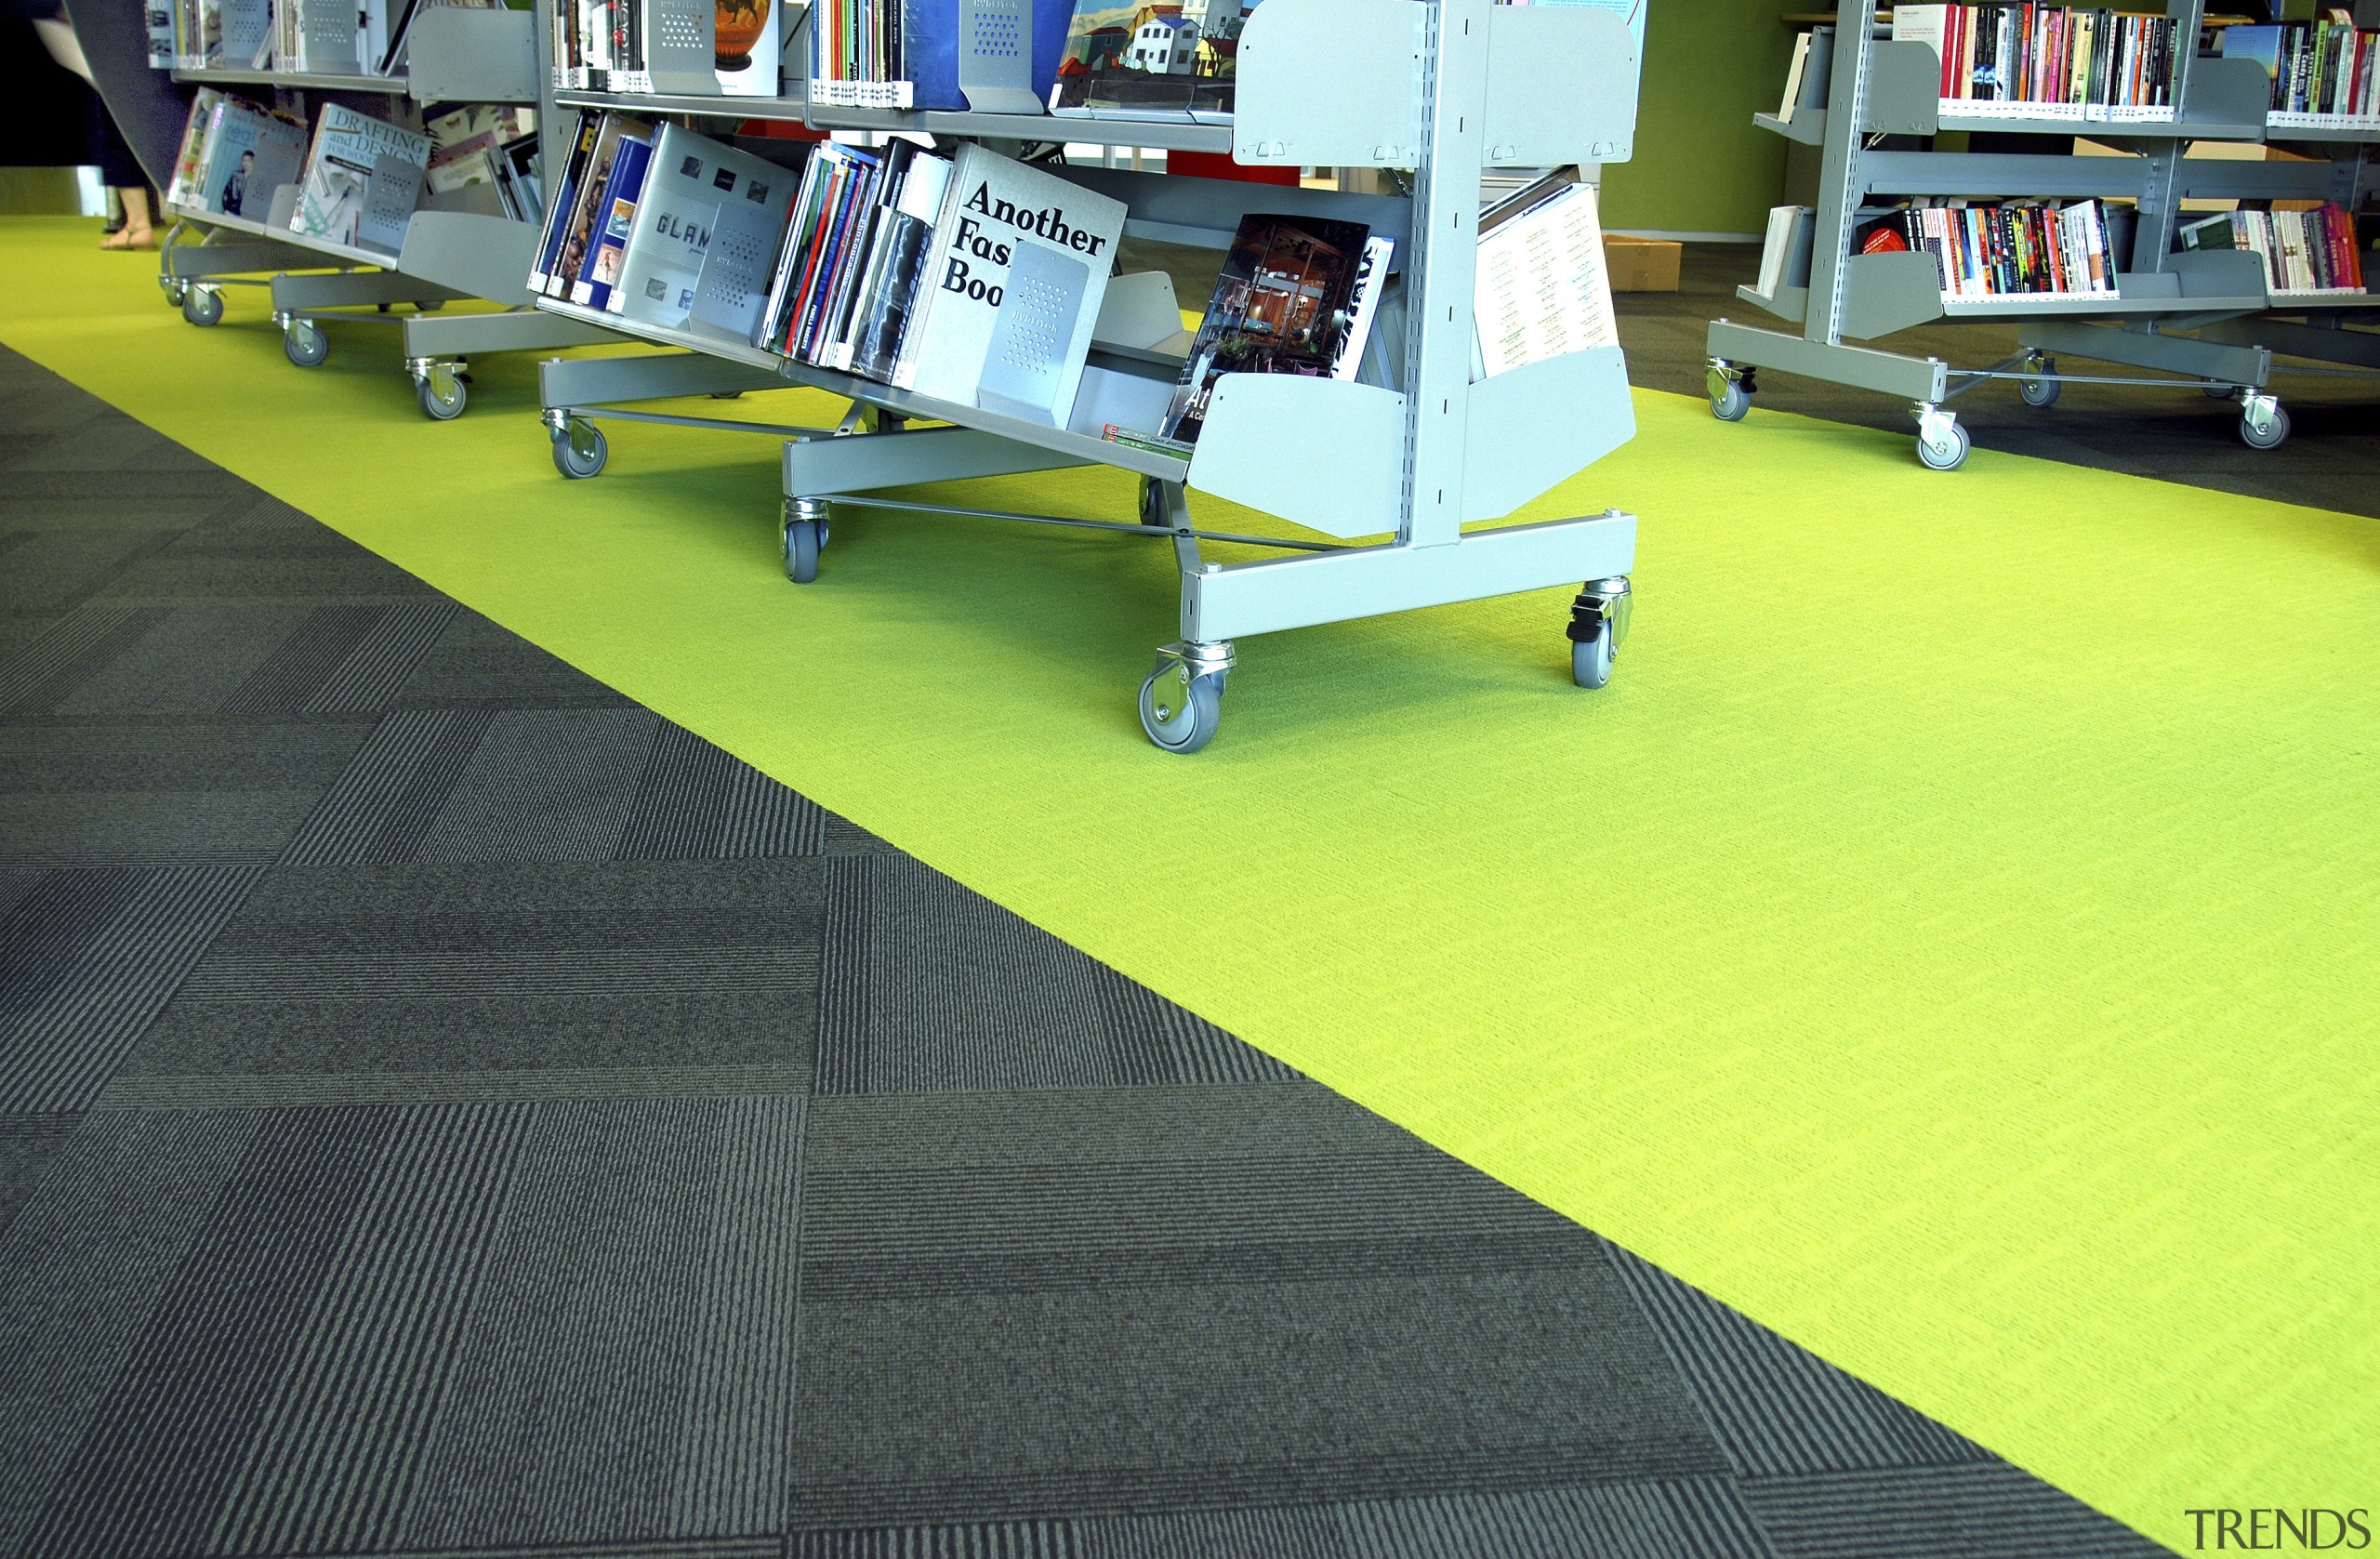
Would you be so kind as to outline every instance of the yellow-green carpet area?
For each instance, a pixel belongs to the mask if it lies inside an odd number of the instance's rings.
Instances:
[[[1081,947],[2143,1530],[2187,1548],[2191,1507],[2380,1504],[2380,523],[1980,452],[1956,475],[1923,471],[1904,439],[1771,415],[1722,426],[1699,403],[1645,394],[1636,443],[1529,509],[1530,518],[1625,506],[1643,515],[1635,631],[1606,692],[1569,687],[1563,590],[1243,642],[1217,742],[1195,760],[1162,756],[1139,735],[1132,699],[1176,612],[1168,549],[1138,538],[869,512],[839,520],[818,585],[788,586],[776,557],[774,444],[750,437],[614,423],[609,473],[567,483],[550,467],[527,361],[486,361],[462,422],[422,419],[385,333],[337,326],[327,366],[292,369],[252,292],[205,331],[164,306],[143,260],[91,253],[87,222],[0,226],[1,339]],[[935,498],[1124,518],[1130,481],[1104,470],[944,488]],[[831,420],[840,406],[788,390],[733,409]],[[1332,460],[1329,428],[1282,428],[1284,448]],[[1209,502],[1212,524],[1269,523]]]

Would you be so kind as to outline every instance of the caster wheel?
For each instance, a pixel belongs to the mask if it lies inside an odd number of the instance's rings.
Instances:
[[[444,306],[444,300],[434,299],[423,301],[418,301],[415,305],[417,313],[430,313],[441,310]]]
[[[1138,700],[1143,729],[1154,745],[1169,752],[1186,755],[1200,750],[1211,740],[1219,725],[1223,677],[1211,674],[1185,680],[1185,669],[1178,663],[1166,658],[1144,681]]]
[[[433,420],[451,420],[463,415],[468,403],[468,387],[461,377],[450,369],[432,369],[416,383],[417,398],[424,415]]]
[[[602,472],[608,456],[607,441],[600,429],[585,422],[574,422],[552,434],[552,454],[557,468],[565,478],[576,480],[590,479]]]
[[[1739,377],[1730,377],[1714,368],[1707,377],[1706,386],[1712,414],[1719,420],[1729,422],[1740,421],[1747,414],[1751,402],[1751,391],[1745,380]]]
[[[1138,519],[1143,525],[1163,529],[1171,527],[1167,511],[1161,485],[1155,478],[1142,476],[1138,492]]]
[[[213,326],[220,321],[224,312],[223,297],[218,289],[204,285],[193,285],[187,288],[180,301],[181,313],[188,323],[199,326]]]
[[[742,398],[745,392],[741,390],[709,391],[709,398],[716,400],[734,400]]]
[[[2274,404],[2261,424],[2251,416],[2243,416],[2239,425],[2240,437],[2251,449],[2270,450],[2280,447],[2290,436],[2291,421],[2285,409]]]
[[[1916,450],[1922,464],[1932,469],[1948,471],[1958,469],[1970,453],[1971,440],[1964,427],[1954,423],[1950,427],[1948,441],[1938,444],[1922,436],[1916,441]]]
[[[176,280],[161,284],[161,289],[169,307],[181,308],[187,300],[191,290],[189,284]]]
[[[826,540],[826,527],[823,522],[807,517],[786,520],[784,530],[784,554],[787,575],[795,584],[810,584],[816,579],[820,555]]]
[[[2062,393],[2062,382],[2056,378],[2030,375],[2018,380],[2018,392],[2024,403],[2038,408],[2046,408],[2055,404]],[[2056,375],[2055,359],[2042,359],[2038,365],[2041,375]]]
[[[1600,689],[1606,685],[1610,677],[1616,654],[1610,625],[1601,624],[1592,639],[1584,641],[1573,641],[1571,648],[1571,667],[1574,683],[1583,689]]]
[[[2237,388],[2229,385],[2209,384],[2204,387],[2204,393],[2208,398],[2222,401],[2233,400],[2238,393]]]
[[[329,350],[327,337],[311,321],[297,320],[284,328],[284,354],[294,365],[310,368],[319,365],[326,360]]]

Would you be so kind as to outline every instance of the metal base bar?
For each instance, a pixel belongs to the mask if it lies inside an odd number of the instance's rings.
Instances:
[[[496,313],[407,316],[403,320],[405,354],[409,357],[436,358],[465,357],[492,352],[551,350],[581,346],[613,344],[623,339],[616,333],[540,310],[518,310]]]
[[[213,244],[175,244],[161,253],[161,274],[170,280],[212,280],[219,276],[281,271],[324,264],[324,257],[288,244],[262,241]]]
[[[1949,369],[1937,359],[1918,359],[1868,348],[1810,341],[1801,337],[1739,324],[1723,319],[1710,325],[1706,348],[1711,357],[1874,391],[1912,401],[1939,402],[1946,396]]]
[[[1455,603],[1632,573],[1634,560],[1636,516],[1615,510],[1605,515],[1467,533],[1456,543],[1425,548],[1396,545],[1341,548],[1315,555],[1226,565],[1204,562],[1183,574],[1182,608],[1183,638],[1194,641],[1209,641]]]
[[[1090,461],[968,428],[947,427],[891,433],[854,433],[787,444],[784,453],[784,491],[787,496],[840,495],[852,492],[1082,467]]]
[[[395,271],[348,271],[276,276],[272,281],[275,311],[307,313],[323,310],[460,300],[468,295]]]
[[[2269,375],[2271,353],[2262,348],[2231,346],[2198,337],[2062,321],[2031,321],[2019,327],[2019,343],[2032,350],[2191,376],[2225,384],[2262,387]]]
[[[610,406],[570,405],[548,407],[546,413],[549,425],[553,419],[615,420],[706,429],[787,438],[813,437],[832,437],[832,429],[798,426],[747,422],[675,414],[654,413]]]
[[[2198,333],[2203,338],[2233,345],[2261,347],[2274,353],[2322,362],[2347,363],[2368,368],[2380,368],[2380,331],[2321,327],[2283,320],[2261,318],[2212,324]]]
[[[672,398],[703,394],[784,388],[787,380],[774,371],[692,351],[616,356],[552,359],[539,364],[541,403],[549,410],[569,408],[576,415],[587,415],[588,408],[606,403]]]
[[[837,495],[830,495],[836,508],[863,508],[1097,530],[1172,540],[1183,537],[1309,552],[1330,552],[1356,550],[1342,544],[1311,542],[1192,528],[1157,527],[1135,522],[1109,522]]]

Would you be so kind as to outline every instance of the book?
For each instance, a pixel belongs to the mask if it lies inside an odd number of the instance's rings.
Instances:
[[[650,163],[652,140],[633,134],[623,134],[617,140],[610,177],[595,210],[584,260],[569,295],[571,302],[597,310],[610,310],[614,288],[621,274],[628,239],[633,228]]]
[[[886,210],[877,255],[872,258],[855,310],[847,359],[852,371],[878,380],[892,380],[933,236],[933,227],[954,168],[947,158],[921,153],[912,158],[891,205]]]
[[[963,404],[975,404],[1013,268],[1022,257],[1037,251],[1060,263],[1037,260],[1035,289],[1071,288],[1072,321],[1051,350],[1059,365],[1045,403],[1061,423],[1071,409],[1125,219],[1125,204],[968,142],[959,148],[920,271],[892,377],[895,386]]]
[[[330,102],[322,108],[301,180],[291,231],[350,246],[396,252],[402,248],[405,221],[417,202],[431,144],[426,135]]]
[[[610,305],[626,317],[670,328],[689,327],[699,292],[710,288],[710,318],[701,322],[738,340],[748,336],[750,321],[741,322],[748,298],[755,320],[793,197],[798,176],[785,168],[671,124],[661,127],[625,244],[619,281]]]
[[[569,150],[551,202],[548,204],[536,258],[528,279],[531,292],[549,293],[553,272],[558,269],[560,248],[602,124],[602,114],[583,109],[565,144]]]
[[[167,205],[189,207],[200,205],[206,140],[218,110],[226,95],[213,87],[201,87],[194,96],[173,168],[163,199]]]
[[[1179,6],[1118,5],[1113,0],[1075,0],[1055,76],[1043,90],[1050,111],[1057,115],[1180,122],[1228,119],[1235,108],[1236,51],[1247,12],[1240,0],[1185,0]]]
[[[1161,437],[1195,444],[1218,379],[1230,373],[1286,373],[1318,377],[1332,377],[1346,350],[1355,317],[1354,297],[1369,232],[1364,223],[1253,212],[1242,218],[1158,431]]]
[[[1807,285],[1815,226],[1815,211],[1797,205],[1781,205],[1772,209],[1768,218],[1757,286],[1760,296],[1774,299],[1784,287]]]
[[[1480,216],[1474,303],[1476,328],[1475,376],[1484,378],[1554,356],[1619,344],[1594,186],[1578,180],[1576,168],[1561,168]]]
[[[599,237],[595,228],[600,215],[607,210],[605,201],[622,139],[649,144],[652,129],[645,122],[606,113],[598,124],[593,143],[581,171],[548,270],[547,293],[566,299],[584,271],[590,251]]]
[[[775,97],[781,89],[780,62],[783,52],[786,0],[720,0],[717,10],[714,68],[721,95]],[[643,58],[642,38],[643,6],[631,3],[623,7],[639,20],[639,34],[630,45],[632,68],[641,75],[643,90],[651,90],[651,72]]]
[[[274,190],[296,179],[306,145],[305,131],[301,124],[238,99],[222,99],[205,145],[203,168],[192,201],[206,209],[261,222],[270,214]]]

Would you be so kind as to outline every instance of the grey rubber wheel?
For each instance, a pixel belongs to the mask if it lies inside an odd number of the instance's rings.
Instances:
[[[1918,458],[1929,469],[1947,471],[1958,469],[1964,461],[1971,450],[1971,440],[1964,426],[1953,423],[1949,448],[1939,448],[1921,436],[1915,441]]]
[[[1166,664],[1154,670],[1142,685],[1139,706],[1142,726],[1153,744],[1165,751],[1184,755],[1199,751],[1212,739],[1220,720],[1221,678],[1212,675],[1198,677],[1184,686],[1177,665]]]
[[[2239,425],[2240,437],[2249,447],[2259,450],[2270,450],[2280,447],[2290,437],[2291,424],[2286,409],[2275,406],[2268,424],[2261,431],[2244,416]]]
[[[329,344],[326,335],[310,320],[296,320],[284,329],[284,354],[294,365],[310,368],[320,365],[329,355]]]
[[[1751,397],[1739,381],[1731,380],[1726,383],[1723,391],[1710,396],[1710,403],[1713,416],[1720,420],[1729,422],[1740,421],[1747,415],[1751,403]]]
[[[1571,666],[1574,683],[1583,689],[1600,689],[1606,685],[1610,678],[1616,653],[1608,622],[1599,625],[1593,639],[1583,642],[1571,641]]]
[[[2025,404],[2038,408],[2046,408],[2057,403],[2062,391],[2062,382],[2054,377],[2028,376],[2018,380],[2018,392]],[[2056,368],[2054,361],[2043,363],[2044,374],[2055,375]]]
[[[1138,496],[1138,518],[1142,524],[1157,528],[1170,528],[1161,485],[1155,478],[1144,476],[1140,479]]]
[[[815,581],[824,539],[820,523],[813,519],[790,519],[785,522],[784,553],[787,575],[795,584],[807,584]]]
[[[185,292],[180,303],[181,313],[188,323],[200,326],[213,326],[220,321],[224,313],[224,301],[218,289],[204,285],[192,285]]]
[[[462,416],[467,407],[469,395],[468,387],[458,376],[451,372],[433,371],[416,383],[417,396],[423,413],[433,421],[452,420]]]
[[[2204,393],[2209,399],[2228,400],[2235,398],[2238,393],[2237,388],[2230,385],[2210,384],[2204,387]]]
[[[575,444],[569,429],[558,430],[552,434],[552,450],[555,465],[563,476],[575,480],[591,479],[602,470],[608,456],[607,441],[600,429],[581,424],[590,440],[590,450],[583,455]]]

